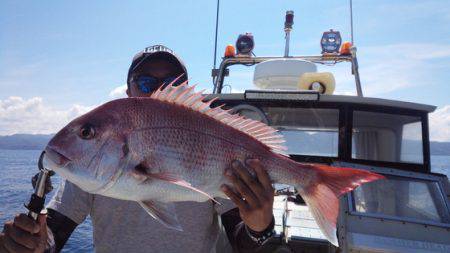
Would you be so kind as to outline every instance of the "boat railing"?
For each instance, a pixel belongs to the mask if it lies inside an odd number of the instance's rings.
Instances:
[[[355,77],[356,88],[358,96],[362,96],[361,86],[358,69],[358,65],[356,55],[352,55],[324,54],[326,55],[310,56],[300,56],[278,57],[263,57],[241,56],[226,58],[222,61],[218,69],[212,72],[214,87],[213,93],[218,94],[222,94],[223,85],[225,76],[228,75],[228,67],[234,65],[245,65],[249,66],[257,64],[263,62],[271,60],[282,59],[294,59],[308,61],[319,64],[330,65],[342,62],[348,62],[352,63],[352,73]]]

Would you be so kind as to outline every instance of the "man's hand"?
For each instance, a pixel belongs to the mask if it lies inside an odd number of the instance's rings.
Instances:
[[[273,188],[268,174],[258,159],[247,159],[245,165],[238,161],[234,161],[232,164],[232,168],[226,170],[225,174],[232,183],[233,187],[226,185],[222,185],[221,188],[224,192],[239,209],[240,215],[243,221],[247,227],[254,231],[259,232],[263,231],[271,224],[273,217],[274,187]],[[252,170],[255,172],[256,178],[248,172]]]
[[[3,231],[0,235],[0,253],[9,252],[32,252],[37,253],[44,252],[46,246],[47,240],[48,235],[47,234],[46,215],[39,215],[38,223],[36,222],[25,214],[20,214],[15,217],[14,221],[9,221],[5,223]]]

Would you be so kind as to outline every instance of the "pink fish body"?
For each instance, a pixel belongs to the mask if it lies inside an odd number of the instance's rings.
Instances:
[[[193,88],[185,84],[175,87],[169,86],[152,94],[151,98],[128,98],[111,101],[74,120],[56,134],[46,147],[46,161],[49,167],[87,192],[120,199],[136,201],[151,215],[167,226],[176,229],[182,230],[170,203],[180,201],[206,201],[215,197],[225,197],[219,187],[226,182],[223,171],[236,159],[243,160],[248,157],[260,159],[274,182],[287,184],[295,186],[309,207],[323,233],[333,244],[337,245],[336,230],[336,222],[339,209],[339,196],[354,189],[364,183],[383,178],[383,176],[366,171],[346,168],[336,168],[324,165],[298,163],[283,154],[283,137],[272,128],[260,122],[233,115],[219,107],[210,108],[211,101],[203,102],[205,96],[193,92]]]

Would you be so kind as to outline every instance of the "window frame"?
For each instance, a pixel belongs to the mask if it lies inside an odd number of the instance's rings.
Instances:
[[[403,217],[388,215],[373,213],[364,213],[356,211],[355,204],[354,192],[347,193],[347,201],[348,205],[349,215],[357,217],[366,217],[375,218],[398,221],[404,221],[418,224],[427,225],[439,226],[441,227],[450,228],[450,219],[448,223],[441,222],[437,222],[421,219],[412,218],[408,217]],[[426,181],[430,182],[437,183],[439,190],[440,197],[444,200],[444,204],[446,208],[447,217],[450,217],[450,204],[445,191],[444,185],[441,180],[441,177],[434,175],[430,174],[426,174],[414,173],[402,171],[387,169],[382,170],[380,169],[373,170],[373,171],[381,174],[394,176],[397,177],[401,177],[407,179],[409,178],[421,181]]]
[[[225,103],[228,109],[241,104],[247,104],[261,109],[261,107],[277,107],[315,109],[334,109],[338,110],[338,157],[326,156],[298,155],[292,155],[291,158],[299,162],[316,162],[330,164],[337,161],[356,163],[381,167],[388,167],[403,170],[426,173],[431,173],[430,158],[428,116],[428,112],[424,111],[386,106],[353,103],[337,102],[327,102],[318,100],[314,101],[271,100],[246,100],[242,95],[241,99],[231,98],[223,98],[222,95],[218,95],[219,99],[213,103],[213,106],[221,105]],[[396,114],[411,116],[420,117],[422,126],[423,164],[416,163],[396,162],[378,161],[352,158],[352,142],[353,114],[356,111],[363,111]]]
[[[321,105],[307,106],[302,106],[288,107],[291,108],[314,109],[323,110],[321,109],[330,110],[334,110],[337,112],[337,116],[338,120],[336,126],[338,131],[337,132],[338,136],[337,137],[337,152],[335,156],[325,156],[317,155],[295,154],[289,154],[291,157],[299,159],[304,161],[305,162],[322,162],[327,161],[325,162],[330,163],[335,160],[339,160],[340,157],[339,154],[341,139],[341,135],[340,131],[341,127],[341,123],[340,116],[342,112],[342,109],[337,107],[332,107],[334,106],[319,104]],[[260,108],[263,107],[268,107],[265,105],[256,106],[264,113],[266,112]],[[281,107],[282,106],[275,106],[277,107]]]
[[[349,116],[346,121],[348,123],[346,132],[347,148],[349,152],[346,157],[346,161],[383,167],[390,167],[405,170],[411,171],[431,173],[430,160],[428,117],[428,113],[417,111],[397,108],[385,107],[378,107],[363,105],[354,105],[349,108]],[[353,124],[354,111],[380,113],[418,117],[421,119],[422,135],[422,147],[423,163],[395,162],[360,159],[352,158]]]

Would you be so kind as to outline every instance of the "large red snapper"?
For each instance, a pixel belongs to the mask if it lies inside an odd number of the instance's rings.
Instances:
[[[282,154],[284,139],[274,129],[260,122],[233,115],[219,107],[210,108],[211,101],[202,103],[205,97],[198,93],[193,93],[193,88],[185,84],[175,87],[169,86],[163,90],[158,90],[149,98],[128,98],[111,101],[74,120],[56,134],[45,149],[47,165],[52,169],[87,192],[120,199],[136,201],[151,215],[170,228],[181,229],[175,212],[170,203],[178,201],[206,201],[213,197],[225,197],[219,186],[226,182],[223,172],[234,159],[257,158],[261,160],[273,181],[295,186],[308,205],[323,233],[333,244],[337,245],[336,230],[336,222],[339,209],[339,196],[354,189],[364,183],[383,178],[383,176],[362,170],[346,168],[336,168],[325,165],[299,163]]]

